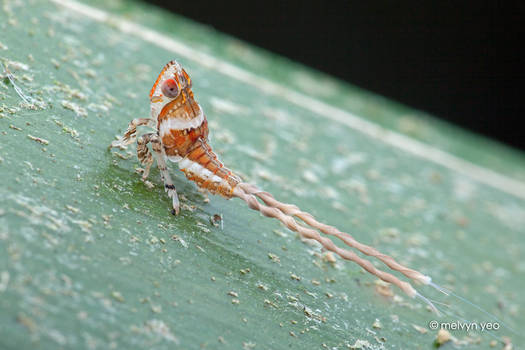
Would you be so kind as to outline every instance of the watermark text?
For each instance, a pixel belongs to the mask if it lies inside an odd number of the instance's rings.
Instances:
[[[499,323],[495,322],[464,322],[460,321],[444,322],[440,322],[435,320],[431,320],[428,325],[431,330],[436,330],[441,329],[451,331],[467,331],[465,332],[474,331],[497,331],[500,327]]]

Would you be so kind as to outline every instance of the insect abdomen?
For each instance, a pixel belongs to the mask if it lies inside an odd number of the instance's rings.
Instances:
[[[194,146],[185,158],[179,162],[179,166],[189,180],[193,181],[200,187],[207,190],[213,194],[219,194],[227,198],[231,198],[233,190],[241,181],[239,177],[234,174],[219,161],[216,155],[208,144],[201,139],[196,142]]]

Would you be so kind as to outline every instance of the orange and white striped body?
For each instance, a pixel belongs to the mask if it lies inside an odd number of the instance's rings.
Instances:
[[[165,155],[169,160],[177,163],[188,179],[193,181],[200,187],[205,189],[214,194],[218,194],[231,199],[234,188],[241,181],[239,177],[235,175],[220,162],[208,143],[208,124],[202,108],[195,100],[191,87],[191,80],[182,67],[175,61],[171,61],[162,70],[150,92],[151,108],[151,116],[157,123],[157,131],[162,143]]]

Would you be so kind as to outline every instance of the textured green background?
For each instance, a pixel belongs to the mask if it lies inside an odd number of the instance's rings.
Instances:
[[[156,169],[149,178],[156,187],[148,189],[133,170],[139,166],[132,150],[120,152],[127,160],[105,150],[116,134],[123,133],[130,119],[149,115],[147,94],[161,67],[172,58],[179,58],[192,77],[197,100],[208,114],[213,145],[224,161],[247,180],[308,211],[432,276],[436,281],[471,299],[516,329],[525,322],[523,295],[525,266],[525,205],[524,200],[477,182],[461,174],[412,155],[291,103],[285,96],[271,94],[188,58],[120,31],[114,18],[101,23],[51,2],[3,0],[0,15],[0,57],[14,75],[17,85],[37,102],[37,109],[27,108],[5,76],[0,85],[0,349],[114,348],[249,349],[320,348],[431,349],[437,332],[428,330],[428,321],[437,318],[418,302],[408,299],[394,288],[395,298],[386,298],[375,292],[374,279],[355,265],[338,260],[334,266],[323,260],[320,248],[304,242],[272,220],[261,217],[239,201],[212,197],[208,200],[172,166],[183,207],[180,217],[173,217]],[[368,120],[518,180],[525,180],[525,158],[522,154],[437,121],[424,114],[380,98],[141,3],[96,1],[92,5],[164,33],[197,52],[202,52]],[[424,287],[421,293],[450,304],[458,316],[443,317],[440,321],[467,319],[477,323],[491,320],[474,308]],[[486,333],[452,333],[467,348],[488,348],[494,338]],[[502,328],[493,337],[510,336],[517,347],[524,339]],[[208,219],[215,214],[223,215],[223,225],[215,228]],[[31,140],[28,135],[48,140],[47,146]],[[427,333],[418,332],[413,325],[427,329]]]

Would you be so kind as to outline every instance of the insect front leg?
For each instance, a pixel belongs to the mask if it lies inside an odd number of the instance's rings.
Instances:
[[[150,151],[147,144],[153,141],[151,140],[157,136],[155,133],[149,133],[143,135],[138,138],[137,143],[137,156],[141,164],[145,166],[142,177],[142,180],[145,181],[149,175],[150,169],[152,164],[154,160]]]
[[[136,138],[136,127],[146,125],[154,127],[155,121],[149,118],[136,118],[129,123],[128,128],[124,135],[117,140],[113,141],[109,147],[110,148],[118,147],[123,148],[128,145],[134,142]]]
[[[172,200],[172,214],[177,215],[179,214],[180,206],[176,189],[170,176],[166,163],[165,158],[165,154],[164,149],[159,136],[156,134],[148,134],[150,139],[157,163],[162,179],[164,183],[165,190],[168,194],[168,195]]]

